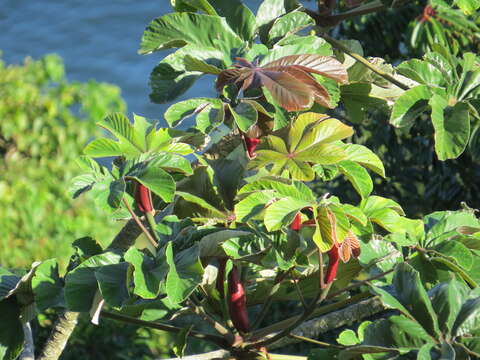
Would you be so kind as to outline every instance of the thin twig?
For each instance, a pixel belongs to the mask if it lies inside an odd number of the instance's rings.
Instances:
[[[323,38],[333,46],[347,54],[365,66],[369,69],[393,84],[400,88],[404,90],[409,90],[410,88],[409,86],[403,83],[390,74],[383,71],[372,64],[365,58],[358,54],[354,52],[337,40],[331,37],[327,33],[323,33],[319,35]]]
[[[289,338],[290,337],[297,340],[308,342],[321,346],[326,347],[330,347],[335,348],[342,349],[345,347],[334,344],[332,344],[328,343],[317,340],[302,336],[293,334],[289,334]]]
[[[158,243],[155,241],[150,233],[145,227],[141,221],[138,217],[133,211],[125,198],[122,199],[122,200],[127,209],[130,213],[132,217],[140,228],[141,228],[144,233],[149,241],[151,242],[154,247],[158,247]]]
[[[302,293],[299,286],[299,281],[298,279],[294,279],[294,283],[295,287],[296,290],[300,300],[305,310],[307,307],[308,306]]]
[[[175,333],[179,333],[180,331],[185,330],[183,328],[157,322],[153,322],[141,320],[136,318],[120,314],[110,312],[106,311],[101,311],[101,317],[107,318],[135,325],[152,328],[159,330]],[[188,336],[203,340],[208,341],[222,348],[229,348],[229,343],[223,338],[215,335],[199,332],[193,330],[188,333]]]
[[[371,281],[374,280],[381,278],[388,274],[393,272],[394,270],[393,268],[389,270],[372,277],[369,278],[358,282],[329,294],[326,299],[330,299],[338,295],[356,288],[366,284]]]
[[[252,330],[256,329],[264,319],[273,301],[273,297],[280,288],[280,284],[285,278],[291,269],[286,270],[288,271],[280,271],[275,278],[273,286],[271,288],[266,300],[263,305],[261,310],[255,321],[251,327]]]
[[[212,325],[212,326],[217,332],[223,336],[228,338],[233,341],[234,337],[231,331],[225,327],[212,316],[206,312],[203,307],[192,300],[188,300],[187,305],[191,308],[193,312]]]
[[[304,311],[298,319],[278,333],[268,338],[259,341],[246,344],[245,349],[259,348],[275,342],[282,338],[286,336],[294,329],[305,320],[313,313],[316,308],[317,304],[323,301],[326,297],[331,287],[331,282],[324,289],[320,289],[317,294],[308,307]]]
[[[323,266],[323,257],[322,253],[319,248],[318,253],[319,270],[320,282],[320,287],[321,289],[325,288]]]

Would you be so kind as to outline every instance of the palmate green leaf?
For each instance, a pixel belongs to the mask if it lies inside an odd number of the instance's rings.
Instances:
[[[122,155],[130,157],[137,156],[146,150],[144,142],[144,134],[139,134],[135,131],[134,126],[130,123],[129,119],[122,114],[118,113],[108,115],[103,121],[98,123],[98,125],[110,132],[118,141],[102,138],[96,139],[91,142],[85,147],[84,152],[85,154],[93,157],[116,156],[120,156]]]
[[[385,177],[385,170],[382,162],[378,156],[365,146],[356,144],[347,144],[345,147],[345,151],[347,154],[347,160],[354,161],[378,174],[379,176]]]
[[[193,324],[188,327],[183,329],[177,333],[175,340],[175,343],[172,348],[175,354],[178,358],[182,358],[184,356],[185,348],[186,350],[188,336],[190,332],[193,328],[195,324]]]
[[[372,239],[367,243],[362,245],[361,249],[361,253],[359,257],[359,262],[364,266],[368,267],[375,266],[383,271],[387,271],[391,269],[404,260],[402,253],[395,248],[392,244],[384,240]],[[391,276],[386,275],[386,278],[391,282]]]
[[[150,163],[151,166],[159,167],[167,171],[185,173],[183,174],[189,175],[193,174],[193,172],[190,161],[184,157],[176,154],[168,153],[159,153]]]
[[[20,319],[20,313],[21,315],[20,307],[14,298],[11,298],[0,301],[0,315],[2,320],[0,324],[0,360],[15,360],[20,354],[23,348],[24,335],[23,330],[22,323]]]
[[[397,127],[404,127],[412,125],[417,117],[429,108],[428,103],[432,96],[432,94],[428,86],[424,85],[419,85],[406,91],[398,98],[393,106],[390,121],[391,124]]]
[[[289,55],[304,54],[314,54],[326,56],[331,56],[333,52],[329,43],[328,43],[323,39],[314,35],[303,36],[291,35],[280,40],[264,57],[261,62],[262,65]]]
[[[363,167],[352,161],[344,160],[337,164],[338,167],[341,173],[346,176],[356,190],[362,198],[367,198],[373,190],[373,183],[371,178],[367,171]]]
[[[88,312],[91,307],[98,287],[97,280],[95,276],[95,271],[101,267],[107,265],[118,264],[122,256],[114,252],[107,252],[99,255],[92,256],[66,275],[65,282],[65,299],[67,307],[70,311],[84,312]]]
[[[250,193],[265,192],[275,191],[274,192],[275,197],[290,197],[301,200],[310,201],[315,201],[316,197],[312,190],[308,186],[301,182],[273,176],[266,176],[257,180],[242,187],[239,191],[239,195]]]
[[[218,74],[223,70],[202,60],[193,57],[187,54],[184,58],[185,69],[188,71],[193,71],[208,74],[218,75]]]
[[[289,12],[294,9],[298,6],[298,2],[295,0],[264,0],[258,9],[256,16],[256,23],[262,42],[266,43],[268,32],[272,22],[279,17]]]
[[[230,0],[227,2],[223,0],[209,0],[209,1],[215,9],[218,15],[225,18],[227,23],[236,34],[245,41],[251,41],[254,36],[256,28],[256,20],[255,16],[248,7],[238,0]]]
[[[235,204],[234,213],[235,211],[236,220],[240,222],[246,222],[257,217],[261,213],[265,210],[265,205],[275,197],[275,194],[273,190],[267,191],[261,191],[252,193]]]
[[[223,252],[221,248],[222,243],[230,239],[235,238],[247,236],[252,236],[252,233],[247,231],[225,229],[207,235],[201,238],[199,245],[199,257],[216,256],[220,256]]]
[[[139,52],[141,54],[147,54],[160,50],[184,46],[188,44],[192,45],[198,48],[217,48],[224,54],[230,55],[231,50],[242,46],[243,42],[239,36],[229,27],[225,19],[220,17],[193,13],[170,13],[155,19],[148,25],[142,37]]]
[[[476,330],[480,329],[480,319],[479,315],[480,311],[480,297],[467,300],[462,306],[459,312],[454,324],[452,328],[452,335],[456,336],[460,336],[471,333]]]
[[[274,122],[274,126],[273,130],[278,130],[283,128],[289,124],[289,117],[288,112],[279,105],[278,104],[272,96],[271,94],[266,87],[263,87],[262,90],[265,97],[268,103],[272,105],[274,109],[273,116]]]
[[[166,248],[165,254],[169,269],[166,281],[166,290],[168,298],[174,303],[180,303],[188,297],[202,281],[203,272],[203,268],[199,258],[199,248],[197,244],[174,255],[172,247],[172,242],[169,242]]]
[[[312,206],[312,202],[305,201],[292,198],[283,198],[279,200],[268,206],[265,212],[264,222],[266,227],[268,231],[272,231],[279,230],[282,226],[286,225],[292,221],[295,216],[297,212],[306,207]]]
[[[262,167],[272,163],[271,175],[280,175],[285,171],[294,179],[304,181],[310,181],[314,179],[315,174],[309,163],[324,165],[328,165],[337,163],[346,159],[346,154],[341,147],[332,143],[352,135],[352,129],[335,119],[325,119],[325,115],[306,113],[299,116],[290,128],[286,142],[281,138],[271,135],[267,137],[268,145],[268,149],[263,148],[257,151],[257,157],[249,163],[249,167]]]
[[[137,175],[131,175],[132,179],[133,178],[148,188],[166,202],[172,202],[174,197],[176,185],[174,179],[165,171],[160,168],[152,166],[149,166]]]
[[[444,86],[448,80],[444,78],[444,74],[437,68],[429,62],[417,59],[410,59],[410,60],[403,62],[396,68],[399,73],[419,83],[430,86]]]
[[[12,290],[16,287],[19,282],[21,278],[6,269],[0,267],[0,301],[10,296]]]
[[[431,256],[429,259],[429,265],[435,265],[434,269],[438,269],[452,271],[456,273],[467,283],[474,288],[479,286],[475,279],[470,276],[469,273],[455,263],[455,261],[451,258],[443,256]],[[474,273],[472,270],[470,273]],[[436,281],[438,278],[438,274],[437,276]]]
[[[187,201],[195,204],[208,211],[209,212],[214,216],[220,219],[224,219],[225,218],[225,214],[220,210],[215,207],[201,197],[196,195],[185,192],[180,191],[176,191],[175,195],[178,195]]]
[[[58,270],[58,265],[56,259],[50,259],[43,262],[38,266],[32,279],[32,284],[31,284],[34,295],[36,308],[42,312],[47,309],[50,308],[64,305],[63,282],[60,278]]]
[[[368,109],[382,108],[382,107],[386,108],[387,104],[386,100],[379,97],[374,96],[371,94],[372,84],[364,83],[351,83],[349,84],[340,86],[341,100],[345,106],[349,116],[348,117],[351,122],[361,124],[366,117],[366,113]]]
[[[195,98],[182,101],[174,104],[168,108],[164,115],[164,117],[168,124],[173,127],[180,125],[183,121],[193,116],[197,116],[197,126],[198,124],[198,114],[204,110],[208,107],[211,109],[216,109],[217,113],[223,106],[221,100],[213,98]],[[223,122],[223,117],[221,118],[215,119],[215,122]]]
[[[360,343],[360,341],[357,336],[355,332],[352,330],[348,329],[343,331],[342,331],[336,340],[339,344],[347,346],[356,345]]]
[[[474,258],[470,250],[460,242],[453,240],[448,241],[444,241],[434,247],[433,249],[443,255],[451,258],[460,266],[467,271],[470,270],[473,264]]]
[[[165,57],[152,71],[149,83],[152,89],[150,96],[151,102],[162,104],[174,100],[188,90],[203,73],[199,71],[187,71],[188,59],[186,64],[185,60],[187,56],[195,58],[197,60],[205,62],[218,68],[224,68],[223,53],[215,48],[200,48],[194,45],[188,45]]]
[[[383,209],[388,208],[393,210],[399,214],[404,216],[405,214],[402,208],[398,203],[393,200],[379,196],[374,195],[365,200],[362,200],[361,207],[366,215],[369,216],[375,211]]]
[[[455,320],[460,310],[463,303],[467,297],[469,289],[465,284],[455,280],[453,280],[448,283],[440,283],[429,291],[432,301],[432,305],[435,311],[438,316],[440,329],[444,333],[450,335]]]
[[[154,259],[141,252],[137,249],[132,247],[124,255],[125,260],[131,264],[134,268],[133,274],[134,288],[134,293],[144,299],[155,299],[159,294],[162,282],[164,282],[168,271],[168,265],[164,257],[159,257],[158,259]]]
[[[395,288],[398,299],[410,312],[417,322],[418,321],[429,334],[436,338],[440,335],[438,320],[437,316],[434,311],[431,301],[422,283],[418,272],[412,267],[404,262],[396,266],[392,284]]]
[[[209,15],[218,15],[215,10],[209,2],[208,0],[170,0],[173,8],[177,12],[191,12],[202,11]]]
[[[425,342],[434,342],[434,338],[430,337],[418,322],[402,315],[401,316],[395,315],[386,319],[382,319],[374,322],[365,329],[365,333],[364,344],[370,346],[380,346],[403,352],[408,352],[411,350],[416,350],[422,346]]]
[[[123,261],[122,263],[102,266],[95,271],[95,277],[98,283],[100,292],[102,297],[109,306],[120,307],[129,297],[127,286],[127,273],[129,265]]]
[[[124,178],[113,180],[109,185],[108,203],[113,209],[115,209],[119,208],[126,189],[126,184]]]
[[[455,0],[454,2],[466,15],[470,15],[475,13],[476,10],[480,8],[480,2],[477,0]]]
[[[235,122],[239,128],[243,132],[247,132],[249,128],[257,122],[258,118],[258,113],[255,107],[251,103],[241,101],[237,106],[233,107],[229,104],[229,108],[234,118]]]
[[[304,12],[298,11],[294,11],[296,12],[291,12],[275,20],[268,34],[268,38],[271,43],[279,39],[295,33],[310,26],[314,26],[316,21]]]
[[[111,139],[101,138],[99,139],[95,139],[92,141],[85,147],[84,152],[86,154],[93,157],[101,157],[116,156],[120,153],[127,154],[130,156],[134,156],[138,153],[136,149],[133,149],[129,147],[123,149],[121,145]]]
[[[383,304],[389,308],[397,310],[411,318],[413,317],[407,308],[404,306],[402,304],[398,299],[385,290],[383,289],[370,284],[370,288],[371,288],[373,292],[379,296]]]
[[[432,108],[432,113],[431,117],[435,132],[435,150],[439,159],[444,160],[457,158],[466,148],[470,135],[470,121],[468,104],[462,103],[458,103],[453,107],[448,105],[448,101],[441,95],[436,94],[430,99],[429,103]]]

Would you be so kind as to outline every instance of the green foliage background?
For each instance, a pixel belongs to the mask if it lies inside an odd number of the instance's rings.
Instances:
[[[96,209],[92,199],[85,197],[74,202],[67,193],[68,181],[80,171],[75,160],[90,137],[99,133],[95,123],[107,113],[113,111],[124,111],[126,107],[120,95],[120,89],[113,85],[91,81],[84,83],[66,81],[63,62],[58,56],[48,55],[38,60],[26,59],[23,65],[7,65],[0,61],[0,247],[0,262],[2,266],[19,268],[28,267],[32,261],[48,258],[57,255],[66,262],[71,252],[71,240],[91,234],[102,243],[110,238],[117,228],[105,214]]]

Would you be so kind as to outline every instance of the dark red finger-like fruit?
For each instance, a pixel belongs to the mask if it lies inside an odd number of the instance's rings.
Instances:
[[[153,207],[151,193],[149,189],[142,184],[137,182],[135,192],[135,200],[138,207],[143,213],[149,213],[153,211]]]
[[[240,280],[236,266],[233,267],[228,276],[228,285],[229,291],[228,302],[230,317],[236,329],[244,333],[248,332],[249,326],[248,314],[247,310],[246,301],[246,295],[244,287]]]
[[[334,281],[334,280],[336,276],[340,258],[338,250],[338,246],[335,244],[328,252],[329,262],[326,274],[325,275],[325,281],[324,279],[325,284],[329,284]]]
[[[295,217],[293,221],[290,225],[290,229],[295,231],[299,231],[302,227],[302,219],[301,214],[302,213],[298,212]]]
[[[258,138],[251,138],[244,135],[243,137],[245,145],[246,150],[249,158],[252,159],[256,156],[256,154],[255,152],[257,145],[262,141]]]

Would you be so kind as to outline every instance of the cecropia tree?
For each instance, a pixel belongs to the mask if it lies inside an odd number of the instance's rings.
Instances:
[[[75,253],[65,274],[59,274],[55,259],[37,263],[22,278],[2,268],[0,283],[0,307],[6,315],[0,326],[0,359],[14,359],[21,353],[23,338],[22,324],[32,320],[36,313],[52,308],[62,313],[40,359],[57,359],[71,331],[77,313],[87,313],[101,326],[103,317],[177,334],[170,350],[178,357],[184,356],[187,341],[192,338],[212,344],[219,349],[211,353],[193,355],[194,359],[234,358],[243,359],[398,359],[475,358],[480,350],[479,329],[480,294],[477,290],[480,223],[469,207],[456,212],[438,212],[416,220],[407,218],[399,202],[372,193],[375,180],[386,175],[381,159],[364,145],[352,143],[353,120],[380,104],[389,109],[393,126],[409,127],[418,116],[430,116],[434,128],[435,149],[440,159],[454,158],[464,151],[470,136],[470,121],[477,121],[478,82],[478,59],[473,53],[458,58],[440,43],[422,59],[411,59],[395,67],[362,57],[358,42],[332,39],[316,24],[332,18],[333,2],[316,14],[295,1],[263,0],[256,15],[239,1],[172,1],[174,11],[150,22],[141,40],[140,54],[173,49],[151,72],[152,102],[168,103],[186,92],[202,75],[214,75],[217,96],[188,99],[172,104],[163,115],[169,127],[159,127],[159,122],[136,115],[132,120],[121,114],[110,114],[98,124],[109,133],[88,143],[79,161],[84,173],[74,179],[70,190],[75,197],[87,192],[112,218],[127,224],[109,246],[102,249],[92,237],[75,240]],[[348,203],[334,187],[324,191],[332,179],[342,177],[351,184],[359,201]],[[281,347],[292,342],[310,343],[309,354],[283,355]],[[322,334],[347,324],[356,326],[341,333],[336,343],[317,339]],[[357,7],[352,16],[364,13],[372,3],[353,3]],[[276,321],[274,315],[283,304],[284,320]],[[361,323],[362,318],[377,314],[376,321]],[[142,233],[150,242],[135,242]],[[112,157],[108,166],[98,158]]]

